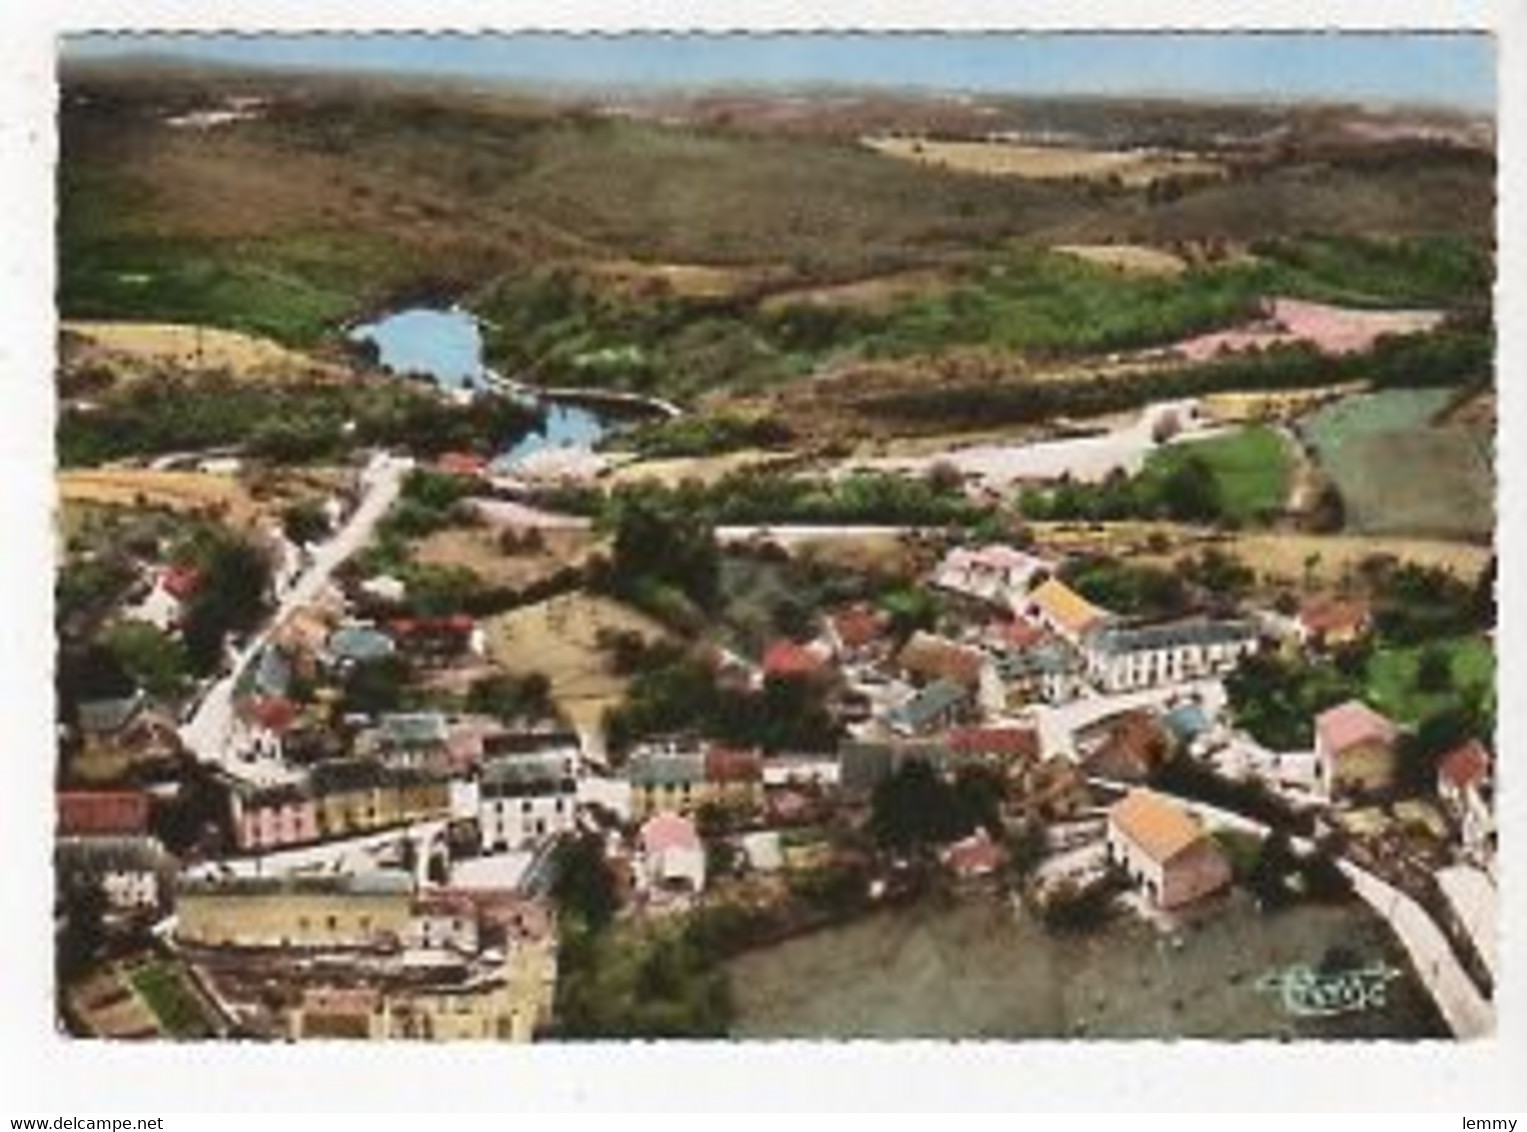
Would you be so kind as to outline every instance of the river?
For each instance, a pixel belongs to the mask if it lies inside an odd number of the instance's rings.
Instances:
[[[394,312],[350,330],[351,339],[376,343],[380,365],[396,374],[421,374],[447,390],[487,390],[490,375],[485,363],[481,326],[476,316],[461,307],[438,308],[414,307]],[[546,412],[542,429],[524,436],[501,452],[497,462],[507,468],[548,449],[591,451],[612,430],[638,416],[630,409],[611,410],[555,397],[544,397]]]

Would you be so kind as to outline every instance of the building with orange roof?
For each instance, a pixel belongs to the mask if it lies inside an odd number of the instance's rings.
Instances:
[[[1027,618],[1074,644],[1079,643],[1085,634],[1102,624],[1110,615],[1107,611],[1093,604],[1057,578],[1050,577],[1022,599],[1022,611]]]
[[[1195,816],[1175,801],[1147,790],[1135,789],[1108,811],[1107,848],[1110,861],[1123,869],[1154,905],[1164,909],[1179,908],[1225,888],[1232,881],[1229,861]]]

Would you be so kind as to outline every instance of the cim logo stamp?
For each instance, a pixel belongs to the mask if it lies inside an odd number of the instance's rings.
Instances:
[[[1339,971],[1318,971],[1306,964],[1297,964],[1263,976],[1256,984],[1256,990],[1280,994],[1286,1012],[1299,1017],[1327,1017],[1364,1011],[1385,1006],[1387,1002],[1387,984],[1401,975],[1399,970],[1381,963]]]

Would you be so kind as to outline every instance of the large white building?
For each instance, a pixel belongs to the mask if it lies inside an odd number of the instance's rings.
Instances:
[[[577,746],[567,745],[491,758],[483,762],[478,782],[478,820],[484,852],[495,852],[522,848],[555,834],[572,830],[577,810]]]
[[[1101,690],[1112,694],[1222,675],[1234,669],[1241,660],[1259,649],[1259,631],[1252,621],[1195,618],[1147,625],[1104,624],[1087,634],[1082,643],[1088,678]]]

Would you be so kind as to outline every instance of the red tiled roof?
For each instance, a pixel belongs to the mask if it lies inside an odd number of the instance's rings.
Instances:
[[[299,713],[297,706],[291,701],[283,697],[260,698],[251,702],[248,709],[249,716],[261,726],[273,732],[282,733],[289,729],[295,721]]]
[[[844,645],[851,648],[865,646],[880,638],[886,629],[887,621],[883,614],[871,607],[860,605],[839,612],[832,617],[832,623],[837,636]]]
[[[90,835],[129,835],[147,833],[149,818],[149,800],[146,794],[133,791],[101,791],[97,792],[71,791],[57,794],[57,822],[59,834],[67,836]]]
[[[684,817],[671,813],[662,813],[652,818],[642,826],[640,835],[644,849],[650,853],[684,849],[696,849],[700,847],[700,840],[694,823]]]
[[[823,662],[817,655],[805,647],[788,640],[781,640],[770,645],[765,652],[763,659],[763,668],[766,675],[777,676],[811,676],[822,670]]]
[[[436,470],[446,474],[470,477],[480,476],[486,471],[488,463],[484,458],[471,453],[459,452],[449,452],[440,456],[436,462]]]
[[[1049,635],[1043,627],[1017,618],[997,624],[993,635],[1013,649],[1022,650],[1030,648],[1044,641]]]
[[[1003,856],[1002,848],[988,837],[983,830],[952,845],[944,852],[945,864],[959,875],[970,877],[987,875],[993,872],[1000,866]]]
[[[1320,714],[1315,721],[1316,731],[1328,751],[1340,752],[1363,743],[1374,742],[1387,744],[1394,741],[1398,733],[1393,723],[1361,701],[1352,700],[1332,708]]]
[[[1461,790],[1486,780],[1490,769],[1490,754],[1478,740],[1472,739],[1441,757],[1438,766],[1439,777]]]
[[[396,637],[405,637],[455,634],[460,635],[468,634],[475,628],[475,621],[469,616],[462,613],[450,616],[435,618],[406,618],[396,619],[389,623],[389,631]]]
[[[166,569],[161,576],[161,585],[164,590],[178,599],[185,600],[194,594],[200,583],[200,572],[193,566],[178,566]]]
[[[1370,609],[1365,601],[1327,597],[1317,597],[1305,603],[1300,609],[1300,621],[1308,632],[1323,634],[1341,630],[1357,629],[1367,623],[1370,617]]]
[[[707,749],[705,760],[705,776],[708,781],[716,783],[740,783],[762,781],[762,760],[757,752],[716,747]]]
[[[957,752],[971,754],[980,753],[1019,758],[1037,757],[1039,749],[1038,734],[1032,727],[965,727],[952,730],[947,737],[948,747]]]

